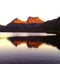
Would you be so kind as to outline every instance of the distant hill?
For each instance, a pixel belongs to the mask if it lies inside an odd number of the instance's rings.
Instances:
[[[6,26],[0,25],[0,32],[3,32],[5,27]]]

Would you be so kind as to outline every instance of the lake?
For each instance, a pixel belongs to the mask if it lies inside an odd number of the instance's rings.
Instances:
[[[0,64],[60,64],[60,37],[55,35],[54,33],[54,35],[50,34],[51,35],[48,34],[47,36],[44,32],[44,36],[42,36],[43,34],[41,36],[41,32],[40,34],[38,33],[39,34],[33,33],[35,34],[31,33],[27,34],[22,34],[21,37],[19,33],[15,33],[14,35],[14,33],[10,33],[9,35],[9,33],[5,33],[4,35],[4,33],[0,33],[1,34],[0,39]]]

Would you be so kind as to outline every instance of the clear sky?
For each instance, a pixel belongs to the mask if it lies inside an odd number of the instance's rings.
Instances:
[[[17,17],[18,18],[24,20],[28,20],[26,19],[30,16],[34,16],[33,17],[37,16],[45,21],[48,20],[56,18],[60,16],[60,0],[0,0],[0,24],[6,25],[6,24],[10,22],[15,18]]]

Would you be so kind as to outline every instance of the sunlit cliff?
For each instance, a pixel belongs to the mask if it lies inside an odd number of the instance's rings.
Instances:
[[[17,18],[16,17],[13,21],[15,22],[13,23],[20,24],[26,24],[37,23],[41,23],[45,22],[38,17],[28,17],[27,21],[23,21]]]

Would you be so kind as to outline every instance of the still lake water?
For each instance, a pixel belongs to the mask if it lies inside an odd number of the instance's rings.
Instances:
[[[43,35],[45,36],[37,36],[38,34],[37,35],[33,34],[36,36],[30,36],[29,38],[29,35],[32,35],[31,34],[31,32],[27,37],[25,33],[25,36],[22,36],[22,35],[19,37],[14,37],[18,35],[19,34],[15,34],[14,36],[13,32],[11,35],[11,33],[9,34],[5,33],[7,34],[2,34],[1,32],[0,36],[1,34],[0,39],[0,64],[60,64],[60,37],[58,36],[53,36],[49,35],[51,36],[46,36],[46,34]],[[39,35],[41,35],[40,33]]]

